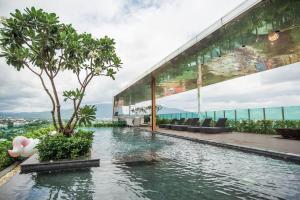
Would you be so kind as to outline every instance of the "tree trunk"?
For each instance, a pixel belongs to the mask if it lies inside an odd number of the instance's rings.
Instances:
[[[80,107],[81,102],[83,98],[83,95],[79,100],[76,106],[74,106],[74,111],[63,132],[69,133],[69,132],[73,133],[73,132],[78,120],[77,114]],[[81,89],[81,91],[84,95],[87,85],[89,84],[93,77],[92,73],[90,78],[89,75],[90,77],[90,73],[85,79],[85,82],[84,80],[83,85]],[[72,125],[74,118],[75,120],[75,121],[73,125],[72,127]]]
[[[58,123],[59,129],[58,127],[59,132],[63,132],[64,129],[61,117],[60,102],[59,100],[57,91],[55,86],[54,79],[52,71],[51,70],[49,75],[49,73],[46,69],[45,67],[45,71],[50,81],[52,88],[54,96],[56,109],[55,111],[56,111]]]
[[[60,131],[61,130],[63,130],[64,129],[61,117],[60,101],[59,100],[57,92],[53,79],[51,77],[50,81],[51,79],[51,84],[52,86],[55,99],[56,103],[56,107],[57,117]]]
[[[42,75],[39,75],[39,77],[42,83],[44,89],[50,98],[51,99],[52,107],[51,116],[52,114],[52,119],[54,127],[56,130],[57,132],[58,130],[58,129],[55,116],[55,102],[51,94],[47,88],[42,77]]]

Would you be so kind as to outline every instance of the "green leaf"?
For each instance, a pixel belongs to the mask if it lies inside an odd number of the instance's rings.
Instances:
[[[91,124],[96,118],[96,114],[97,108],[93,105],[86,105],[82,107],[81,107],[78,112],[79,124],[80,125],[84,125],[86,126]]]

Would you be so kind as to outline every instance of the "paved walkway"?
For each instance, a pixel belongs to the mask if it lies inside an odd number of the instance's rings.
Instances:
[[[157,132],[163,133],[171,135],[189,138],[208,141],[213,142],[240,146],[252,148],[257,149],[261,149],[269,151],[273,151],[281,153],[295,154],[300,156],[300,140],[283,139],[278,135],[266,135],[250,133],[241,133],[235,132],[229,133],[211,134],[199,133],[195,133],[183,131],[179,131],[164,129],[157,128]],[[148,127],[147,130],[151,130]]]

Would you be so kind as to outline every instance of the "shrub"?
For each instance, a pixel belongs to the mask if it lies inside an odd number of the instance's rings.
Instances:
[[[144,122],[146,123],[150,123],[150,115],[145,115],[144,118]]]
[[[9,140],[0,142],[0,170],[8,166],[13,163],[16,159],[13,158],[9,156],[8,151],[9,150],[13,148],[12,145],[12,141],[9,141],[18,135],[13,134],[11,137],[8,137]],[[40,139],[54,129],[53,127],[45,127],[47,128],[42,128],[32,131],[28,132],[24,134],[20,133],[19,135],[22,135],[28,138],[36,138]]]
[[[156,120],[157,125],[164,124],[169,124],[170,122],[170,120],[168,119],[163,119],[157,118],[157,122]]]
[[[50,127],[48,122],[31,122],[33,123],[23,125],[21,126],[16,126],[12,128],[4,128],[1,130],[2,134],[1,133],[1,138],[9,140],[13,140],[16,136],[24,135],[26,137],[31,137],[31,135],[28,133],[35,132],[35,134],[37,134],[41,128],[48,128]],[[27,135],[29,134],[29,136]]]
[[[69,137],[66,136],[62,134],[57,134],[53,136],[49,135],[48,135],[41,140],[37,147],[39,154],[39,159],[42,161],[53,160],[68,159],[72,159],[77,158],[81,156],[83,156],[90,152],[90,150],[92,146],[93,136],[93,131],[78,130],[75,134]]]
[[[93,127],[124,127],[126,126],[126,122],[121,120],[117,121],[101,121],[93,124]]]
[[[54,127],[50,126],[45,128],[40,128],[40,129],[28,132],[23,135],[24,136],[28,138],[40,139],[46,135],[50,132],[55,130]]]
[[[1,142],[0,143],[0,170],[1,170],[6,167],[13,163],[14,162],[14,158],[10,157],[8,154],[8,150],[11,149],[12,149],[12,142],[10,141],[3,141]]]
[[[255,120],[257,121],[251,120],[243,120],[239,121],[229,120],[226,125],[232,127],[233,130],[239,132],[245,132],[263,134],[277,134],[275,129],[278,128],[299,128],[300,126],[300,121],[298,120],[284,120],[286,121],[278,120]]]

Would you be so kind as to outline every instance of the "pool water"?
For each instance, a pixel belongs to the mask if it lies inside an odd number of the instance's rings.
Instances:
[[[95,130],[92,156],[100,158],[100,167],[83,170],[43,173],[17,174],[8,182],[0,188],[0,199],[6,200],[15,199],[21,200],[26,199],[30,200],[51,199],[114,199],[119,200],[126,199],[181,200],[204,199],[221,200],[232,199],[300,199],[300,165],[266,157],[213,146],[160,135],[154,135],[150,133],[127,128],[96,128]],[[156,162],[149,162],[149,158],[154,159]]]

